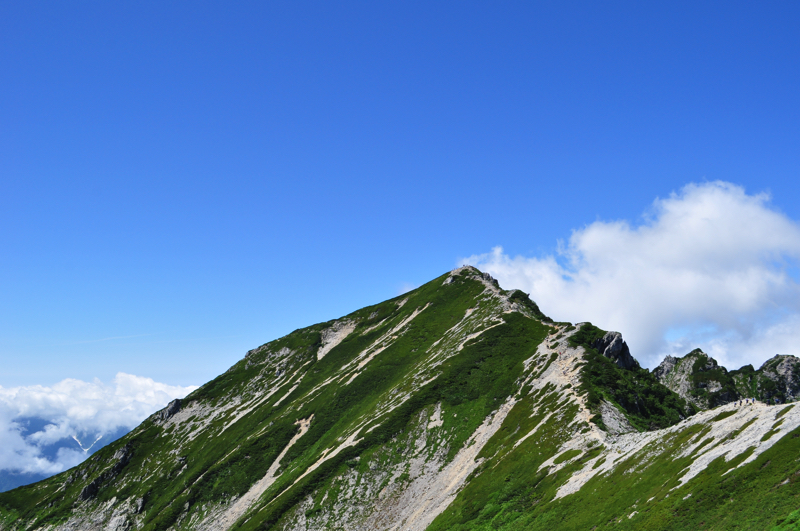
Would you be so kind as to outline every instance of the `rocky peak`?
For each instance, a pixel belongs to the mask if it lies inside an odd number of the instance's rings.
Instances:
[[[639,367],[638,363],[632,356],[626,343],[619,332],[607,332],[604,336],[594,341],[592,347],[604,356],[614,361],[620,367],[626,369],[631,369]]]
[[[666,356],[659,366],[653,372],[654,376],[664,385],[700,409],[704,409],[735,400],[740,397],[735,390],[735,386],[725,368],[719,366],[715,360],[698,348],[681,357]]]
[[[713,358],[709,356],[700,349],[695,349],[686,356],[687,359],[691,358],[694,359],[694,365],[693,367],[695,372],[710,371],[719,368],[717,361]]]
[[[769,371],[785,377],[789,377],[796,373],[800,370],[800,358],[792,355],[786,355],[778,354],[766,361],[760,368],[761,371]]]
[[[658,366],[653,371],[654,376],[663,384],[665,379],[672,373],[675,367],[678,362],[679,358],[667,355]]]
[[[766,389],[768,394],[784,394],[785,397],[795,397],[800,395],[800,358],[792,355],[781,355],[780,354],[771,358],[764,363],[759,370],[765,378],[775,383],[775,390],[771,393],[772,389]],[[768,385],[761,387],[773,387]]]

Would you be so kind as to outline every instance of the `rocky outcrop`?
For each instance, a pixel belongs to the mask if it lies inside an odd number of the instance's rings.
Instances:
[[[112,458],[113,462],[112,466],[101,473],[84,487],[80,492],[78,497],[82,502],[96,497],[99,491],[103,485],[112,480],[118,475],[129,462],[133,454],[132,447],[130,444],[126,444],[115,452]]]
[[[762,380],[760,383],[761,390],[764,399],[770,399],[778,397],[783,400],[794,398],[800,395],[800,358],[790,355],[777,355],[766,361],[759,370],[762,376]],[[771,386],[768,382],[772,382]]]
[[[718,365],[717,361],[698,348],[682,357],[667,356],[653,373],[660,382],[683,398],[701,409],[706,409],[737,400],[741,398],[733,380],[725,368]]]
[[[626,342],[622,339],[622,335],[618,332],[607,332],[603,337],[595,341],[591,346],[604,356],[614,361],[620,367],[626,369],[638,368],[639,364],[631,355]]]
[[[600,406],[600,412],[602,420],[608,435],[614,436],[637,431],[630,423],[622,412],[610,402],[603,400]]]
[[[750,364],[730,372],[698,348],[683,357],[667,356],[653,372],[661,383],[702,410],[747,398],[751,398],[771,402],[783,402],[800,396],[800,358],[789,355],[777,355],[765,362],[757,371]]]
[[[156,413],[157,416],[160,420],[165,421],[180,411],[182,403],[181,399],[174,399],[163,409]]]
[[[667,355],[658,367],[656,367],[653,371],[654,376],[663,384],[669,375],[672,374],[675,367],[678,363],[679,358]]]
[[[679,357],[667,356],[658,367],[652,372],[661,383],[686,400],[698,405],[697,401],[690,394],[692,387],[691,379],[693,364],[695,360],[694,356],[690,353],[683,357]]]

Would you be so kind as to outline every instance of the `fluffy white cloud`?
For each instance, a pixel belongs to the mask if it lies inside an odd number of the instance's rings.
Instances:
[[[698,346],[732,369],[751,362],[756,367],[777,353],[800,355],[800,285],[792,275],[800,261],[800,224],[770,206],[769,194],[748,195],[742,187],[723,182],[691,184],[665,199],[656,199],[639,224],[633,225],[627,221],[598,221],[573,232],[567,243],[559,242],[557,255],[538,257],[507,256],[499,246],[487,253],[462,260],[494,275],[505,288],[518,288],[530,293],[544,311],[557,320],[592,322],[602,328],[622,331],[634,355],[646,366],[655,366],[665,354],[681,355]]]
[[[87,449],[99,436],[101,446],[104,438],[122,430],[128,431],[173,399],[183,397],[197,387],[171,386],[143,377],[118,372],[111,385],[107,385],[96,379],[92,383],[69,378],[51,387],[35,386],[8,388],[0,387],[0,470],[28,473],[55,474],[81,462],[87,455],[72,438],[77,436]]]

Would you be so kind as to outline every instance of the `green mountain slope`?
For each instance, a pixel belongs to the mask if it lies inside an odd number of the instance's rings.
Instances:
[[[607,333],[588,324],[553,323],[522,291],[504,291],[489,276],[467,266],[444,275],[407,294],[329,322],[302,329],[253,350],[228,371],[180,401],[176,401],[79,466],[41,482],[0,494],[0,529],[176,529],[589,529],[593,528],[680,529],[750,529],[789,528],[796,517],[800,413],[791,406],[726,406],[701,412],[636,363],[618,333]]]

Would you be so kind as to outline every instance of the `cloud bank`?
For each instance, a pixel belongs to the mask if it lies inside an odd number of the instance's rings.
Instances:
[[[716,182],[689,185],[665,199],[656,199],[639,224],[622,221],[597,221],[573,232],[567,243],[560,242],[556,254],[539,257],[508,256],[501,247],[462,260],[460,264],[471,264],[495,276],[504,288],[517,288],[529,292],[545,313],[559,321],[590,321],[602,328],[622,332],[635,356],[648,368],[657,365],[665,354],[682,355],[698,346],[730,369],[750,363],[756,367],[777,353],[800,355],[800,286],[796,277],[800,260],[800,224],[773,208],[768,193],[750,195],[734,183]]]
[[[8,388],[0,387],[0,471],[51,475],[62,471],[83,461],[88,455],[73,438],[77,437],[86,449],[100,436],[96,448],[103,445],[103,439],[121,431],[128,431],[173,399],[184,397],[197,387],[171,386],[143,377],[118,372],[111,385],[106,385],[96,379],[92,383],[69,378],[51,387],[35,386]]]

